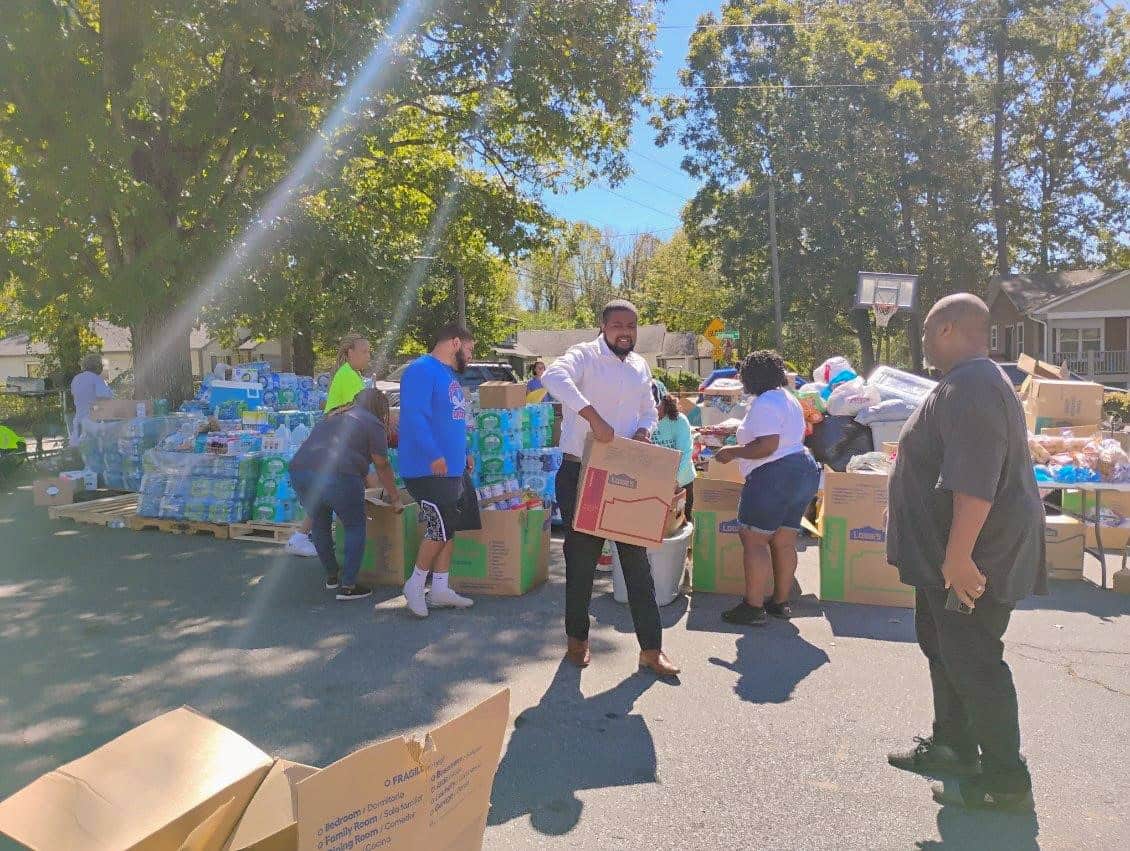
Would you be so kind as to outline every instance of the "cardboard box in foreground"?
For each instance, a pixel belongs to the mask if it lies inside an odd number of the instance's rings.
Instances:
[[[667,519],[676,495],[676,476],[681,457],[678,451],[619,437],[608,443],[597,442],[590,437],[584,456],[573,526],[578,531],[621,543],[650,547],[663,543]]]
[[[397,738],[362,748],[323,770],[272,758],[234,732],[188,708],[174,710],[133,729],[91,753],[41,777],[0,804],[0,831],[36,851],[253,851],[343,851],[363,848],[460,850],[481,848],[491,793],[509,714],[509,690],[504,690],[463,715],[431,732],[423,743]]]
[[[914,589],[901,583],[896,568],[886,561],[885,518],[888,496],[888,476],[871,473],[840,473],[826,468],[824,489],[819,526],[821,533],[820,564],[820,595],[822,600],[905,607],[914,607]]]
[[[402,586],[413,570],[421,539],[418,517],[418,506],[414,503],[405,504],[403,513],[399,514],[376,496],[367,495],[365,507],[366,523],[366,539],[358,581],[369,586]],[[339,564],[344,558],[344,538],[340,524],[335,524],[335,546]]]
[[[51,506],[68,505],[74,502],[75,493],[84,489],[83,482],[58,476],[53,478],[36,479],[33,486],[33,505],[38,506]]]

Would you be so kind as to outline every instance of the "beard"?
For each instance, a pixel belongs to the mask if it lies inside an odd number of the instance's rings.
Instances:
[[[620,346],[612,340],[605,336],[605,341],[612,353],[618,357],[622,358],[634,351],[635,343],[634,341],[630,342],[625,346]]]
[[[468,365],[468,358],[461,348],[455,352],[455,371],[460,374],[464,373]]]

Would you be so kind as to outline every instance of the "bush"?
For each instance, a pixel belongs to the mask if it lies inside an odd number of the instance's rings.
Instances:
[[[1105,394],[1103,405],[1104,413],[1107,417],[1117,415],[1125,422],[1130,422],[1130,392],[1117,392]]]

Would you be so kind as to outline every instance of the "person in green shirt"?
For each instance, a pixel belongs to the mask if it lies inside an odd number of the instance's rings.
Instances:
[[[351,404],[358,393],[365,388],[362,371],[368,367],[371,357],[371,348],[368,339],[359,334],[349,333],[343,338],[339,346],[337,366],[329,387],[325,407],[326,412]]]
[[[689,518],[693,509],[694,496],[693,495],[696,473],[693,461],[693,443],[690,424],[687,417],[678,410],[677,399],[673,394],[663,393],[657,382],[653,387],[653,394],[657,399],[659,422],[652,437],[652,442],[656,445],[677,450],[682,454],[676,480],[678,487],[686,489],[686,514]]]
[[[327,413],[353,404],[355,398],[365,387],[362,372],[370,363],[371,349],[369,340],[358,333],[349,333],[343,337],[339,346],[336,370],[331,380],[324,409]],[[317,557],[317,553],[310,536],[312,521],[308,516],[288,541],[287,550],[292,554],[307,557]]]

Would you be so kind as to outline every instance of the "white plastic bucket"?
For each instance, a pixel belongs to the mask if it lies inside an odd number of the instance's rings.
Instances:
[[[694,527],[692,523],[688,523],[674,536],[666,539],[659,547],[651,548],[646,551],[651,568],[657,604],[661,606],[667,605],[674,601],[679,594],[686,566],[687,552],[693,537]],[[618,603],[628,603],[627,590],[616,544],[612,544],[613,573],[613,597]]]
[[[871,428],[873,439],[873,447],[875,451],[881,451],[883,443],[897,443],[902,430],[906,421],[896,421],[892,422],[888,422],[872,423]]]

